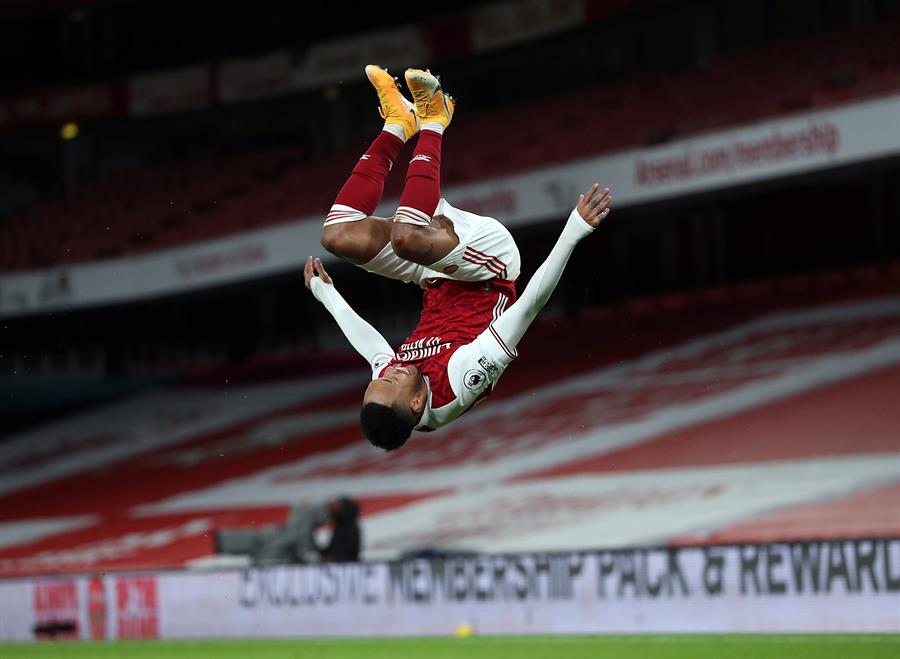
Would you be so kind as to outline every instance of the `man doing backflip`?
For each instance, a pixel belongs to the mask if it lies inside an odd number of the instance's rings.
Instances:
[[[425,290],[420,321],[408,339],[395,352],[379,332],[356,314],[338,293],[319,259],[308,258],[304,271],[306,285],[331,314],[352,345],[368,362],[373,374],[364,396],[360,419],[363,432],[372,444],[389,451],[402,446],[414,430],[430,431],[448,424],[487,396],[516,354],[516,346],[553,291],[576,244],[592,232],[609,213],[610,192],[594,184],[581,196],[545,262],[536,271],[517,302],[515,283],[520,271],[520,255],[511,234],[497,220],[456,209],[440,196],[441,139],[453,116],[455,104],[428,70],[408,69],[404,76],[415,103],[406,100],[394,79],[384,69],[370,64],[365,72],[378,93],[384,128],[356,165],[323,223],[322,244],[328,251],[371,272],[421,286]],[[391,219],[372,216],[382,196],[384,181],[405,142],[418,133],[418,138],[396,214]]]

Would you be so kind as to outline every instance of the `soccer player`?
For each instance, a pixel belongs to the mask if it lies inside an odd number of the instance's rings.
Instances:
[[[339,294],[319,259],[308,258],[304,271],[306,285],[331,314],[353,347],[368,361],[373,375],[364,395],[360,419],[363,432],[372,444],[390,452],[404,444],[414,430],[431,431],[450,423],[488,395],[510,362],[517,356],[516,347],[525,332],[550,297],[576,244],[591,233],[609,213],[610,191],[594,184],[581,196],[545,262],[537,270],[517,302],[515,283],[520,271],[520,255],[511,234],[497,220],[456,209],[441,197],[439,180],[442,136],[453,117],[455,103],[429,71],[409,68],[404,75],[415,104],[405,99],[393,77],[380,67],[368,65],[365,72],[378,93],[384,128],[362,157],[340,191],[323,225],[322,245],[333,254],[380,275],[420,285],[424,290],[420,322],[396,353],[378,331],[356,314]],[[391,219],[371,216],[382,197],[384,181],[405,142],[418,133],[418,138],[396,214]]]

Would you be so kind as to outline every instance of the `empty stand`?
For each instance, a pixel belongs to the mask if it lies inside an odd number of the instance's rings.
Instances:
[[[704,70],[666,76],[650,75],[537,101],[517,109],[472,116],[462,111],[453,126],[443,174],[445,184],[486,178],[608,151],[662,142],[677,136],[886,93],[900,89],[900,41],[896,37],[898,24],[891,23],[842,33],[818,35],[718,60]],[[324,212],[358,155],[356,146],[310,163],[298,149],[277,149],[211,162],[174,162],[114,173],[61,199],[44,201],[0,226],[0,270],[11,271],[135,254],[198,241]],[[388,179],[386,195],[398,194],[403,180],[399,171]]]
[[[4,576],[65,571],[181,567],[212,552],[212,531],[217,527],[280,522],[294,503],[348,494],[362,501],[367,552],[389,556],[417,546],[452,547],[488,552],[564,549],[709,541],[789,540],[897,535],[900,517],[886,504],[900,481],[900,379],[900,296],[880,278],[892,273],[864,269],[731,287],[696,295],[643,300],[622,308],[632,319],[598,313],[575,322],[544,321],[528,339],[491,400],[439,432],[418,435],[401,451],[389,457],[366,444],[357,426],[358,405],[367,374],[363,368],[329,376],[233,385],[166,387],[10,438],[0,461],[0,574]],[[582,346],[577,358],[561,359],[547,345]],[[254,380],[273,365],[254,365],[246,380]],[[660,322],[660,313],[681,321]]]

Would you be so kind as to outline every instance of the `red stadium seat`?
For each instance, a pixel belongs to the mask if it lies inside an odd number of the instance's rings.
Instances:
[[[900,44],[897,22],[800,39],[719,60],[706,69],[667,76],[652,74],[611,85],[582,89],[532,102],[511,113],[507,110],[458,118],[445,162],[443,181],[450,184],[504,175],[517,171],[643,144],[658,144],[679,136],[805,109],[886,93],[900,88]],[[172,162],[110,173],[60,199],[46,200],[0,225],[0,269],[8,271],[104,257],[128,251],[166,247],[325,212],[333,198],[335,182],[342,180],[358,156],[360,144],[355,145],[313,163],[305,163],[302,149],[282,148],[240,155],[217,161]],[[385,194],[396,197],[402,184],[402,171],[388,179]],[[542,120],[548,113],[558,118],[555,123]]]

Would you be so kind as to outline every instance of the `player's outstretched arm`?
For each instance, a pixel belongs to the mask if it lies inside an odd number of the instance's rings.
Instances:
[[[592,233],[609,212],[612,198],[607,187],[601,190],[599,184],[595,183],[580,197],[577,205],[570,215],[556,243],[547,258],[534,274],[519,299],[487,329],[501,346],[509,360],[516,355],[515,348],[528,328],[546,303],[555,289],[569,258],[578,242]]]
[[[304,267],[305,285],[320,302],[325,306],[355,350],[367,360],[371,368],[375,368],[376,363],[392,358],[394,353],[390,346],[380,333],[354,311],[335,288],[332,280],[325,270],[320,259],[309,256]]]

